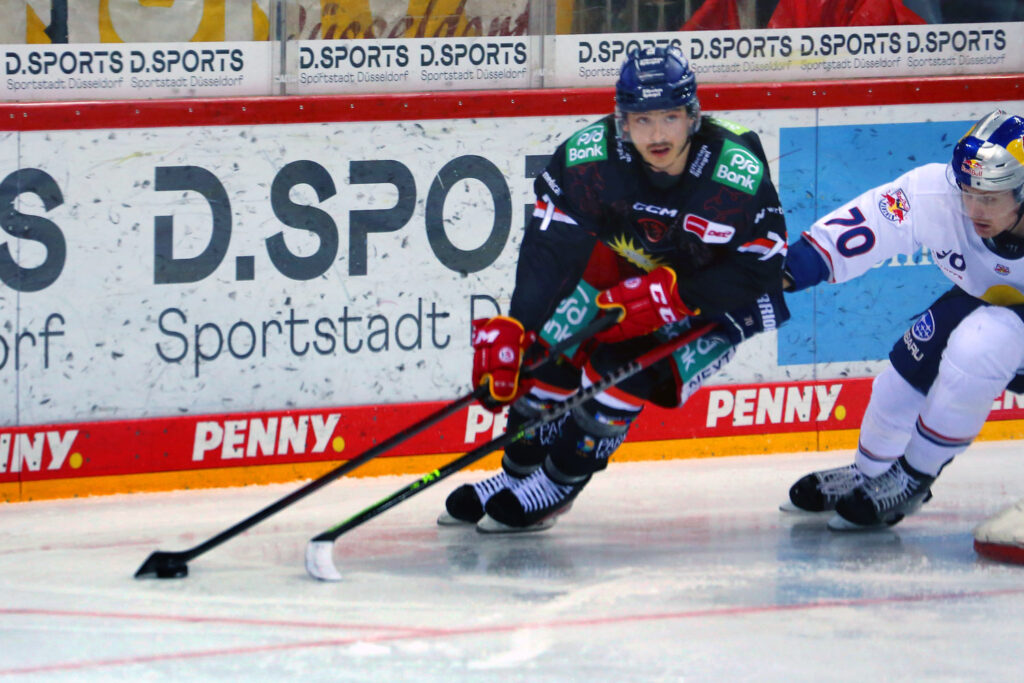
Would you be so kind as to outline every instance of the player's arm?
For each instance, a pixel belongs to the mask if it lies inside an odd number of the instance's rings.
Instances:
[[[876,265],[899,255],[911,255],[921,246],[915,238],[913,215],[909,196],[916,184],[916,169],[891,182],[867,191],[816,221],[789,249],[786,259],[784,277],[790,283],[789,291],[799,291],[826,281],[832,283],[844,282],[860,276]]]
[[[537,201],[534,214],[521,242],[516,272],[516,282],[508,315],[474,321],[472,342],[474,351],[473,380],[475,386],[486,384],[489,396],[482,401],[485,407],[494,411],[515,400],[524,389],[520,381],[520,371],[526,349],[538,338],[540,329],[554,311],[558,303],[573,290],[583,273],[595,243],[595,237],[583,229],[577,221],[555,207],[546,194]]]
[[[552,315],[561,300],[571,293],[583,275],[597,240],[597,231],[592,219],[577,210],[571,199],[563,190],[568,184],[564,176],[563,147],[559,147],[545,171],[534,181],[535,203],[532,216],[523,237],[517,262],[515,285],[508,314],[521,322],[527,331],[539,332],[541,328]]]
[[[545,197],[538,200],[534,215],[524,235],[517,264],[515,285],[509,309],[510,316],[522,322],[526,330],[538,331],[551,316],[560,301],[571,293],[582,276],[596,242],[596,237]]]
[[[792,292],[801,291],[825,281],[832,281],[831,269],[827,256],[815,247],[813,241],[807,238],[806,233],[795,242],[789,246],[784,264],[783,275],[783,290]]]

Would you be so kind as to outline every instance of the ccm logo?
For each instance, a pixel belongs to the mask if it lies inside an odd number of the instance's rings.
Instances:
[[[735,234],[735,229],[731,226],[714,222],[693,214],[687,214],[684,220],[683,226],[685,230],[698,236],[703,242],[713,244],[723,244],[729,242]]]
[[[659,315],[663,322],[667,323],[676,322],[678,318],[672,308],[669,304],[667,295],[664,289],[660,283],[655,283],[650,286],[649,291],[651,298],[656,304],[660,304],[657,310]]]

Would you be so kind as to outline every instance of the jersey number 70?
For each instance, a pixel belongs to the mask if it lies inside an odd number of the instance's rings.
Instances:
[[[836,247],[840,254],[849,258],[869,252],[874,246],[876,242],[875,233],[865,224],[865,217],[858,207],[849,208],[850,218],[834,218],[826,221],[824,225],[834,225],[851,226],[850,228],[840,233],[835,240]]]

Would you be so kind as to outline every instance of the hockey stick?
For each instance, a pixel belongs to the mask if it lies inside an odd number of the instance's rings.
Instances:
[[[156,578],[182,578],[188,575],[188,562],[250,528],[279,511],[289,506],[342,476],[352,471],[409,438],[460,410],[465,406],[484,397],[487,392],[486,386],[481,386],[398,432],[360,455],[342,464],[202,543],[183,551],[154,551],[135,573],[135,579],[155,574]],[[550,361],[557,358],[568,349],[616,323],[616,316],[604,316],[596,319],[580,330],[552,346],[545,356],[524,368],[524,376],[528,376]]]
[[[311,539],[307,545],[305,559],[306,569],[311,577],[324,581],[338,581],[342,578],[333,561],[332,553],[335,540],[348,531],[362,524],[491,453],[521,439],[528,432],[557,419],[584,402],[629,377],[643,370],[712,330],[716,325],[709,324],[691,331],[645,353],[601,378],[565,402],[554,404],[537,417],[525,423],[516,432],[508,432],[474,449],[395,492],[346,520],[330,528]]]

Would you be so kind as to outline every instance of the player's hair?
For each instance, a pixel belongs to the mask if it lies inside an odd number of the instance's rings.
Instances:
[[[950,166],[951,173],[960,187],[989,191],[1001,191],[1012,190],[1017,203],[1024,203],[1024,119],[1001,110],[995,110],[985,116],[971,127],[954,148]]]
[[[694,123],[691,132],[695,132],[700,126],[700,107],[697,91],[696,76],[680,49],[674,46],[659,46],[631,50],[622,65],[616,87],[616,122],[620,137],[626,137],[621,126],[627,112],[643,112],[667,109],[684,108]]]

